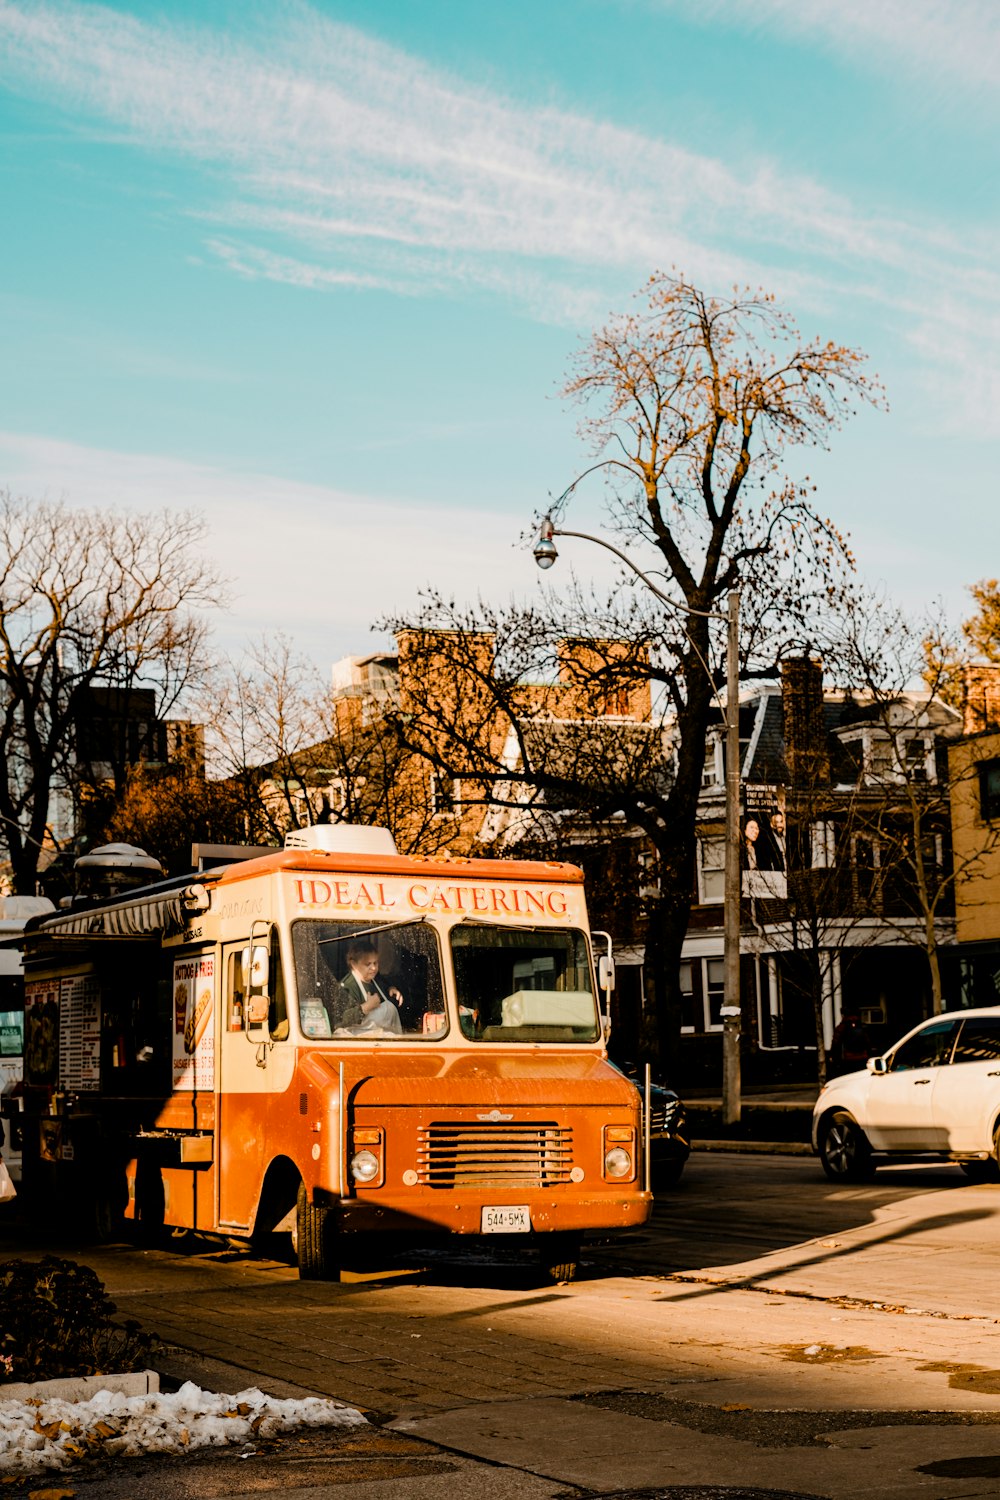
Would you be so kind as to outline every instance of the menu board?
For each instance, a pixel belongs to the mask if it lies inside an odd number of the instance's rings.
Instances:
[[[211,952],[194,957],[175,960],[173,966],[172,989],[174,1003],[173,1016],[173,1090],[213,1091],[215,1084],[215,957]]]
[[[96,1087],[100,1082],[100,1051],[101,1027],[100,989],[94,975],[75,975],[62,978],[60,990],[59,1059],[59,1080],[61,1087],[73,1091]]]

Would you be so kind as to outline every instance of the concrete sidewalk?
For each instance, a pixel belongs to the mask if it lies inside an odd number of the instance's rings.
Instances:
[[[340,1285],[300,1282],[289,1266],[203,1245],[188,1254],[111,1245],[76,1256],[95,1267],[124,1315],[137,1317],[171,1346],[160,1366],[168,1374],[231,1394],[253,1384],[275,1395],[330,1394],[368,1411],[372,1428],[361,1435],[292,1436],[247,1452],[205,1452],[61,1475],[78,1500],[131,1500],[149,1493],[165,1500],[244,1500],[281,1489],[285,1500],[464,1500],[464,1496],[561,1500],[647,1487],[666,1500],[802,1500],[996,1500],[1000,1485],[1000,1283],[994,1274],[1000,1190],[958,1182],[955,1188],[928,1187],[881,1203],[875,1188],[837,1189],[844,1227],[739,1261],[660,1276],[594,1272],[576,1285],[549,1287],[515,1272],[455,1268]],[[19,1489],[3,1486],[7,1500],[19,1500],[44,1487],[37,1478]]]

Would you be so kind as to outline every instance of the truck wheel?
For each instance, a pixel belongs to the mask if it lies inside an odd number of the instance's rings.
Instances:
[[[339,1269],[333,1247],[335,1228],[329,1209],[309,1203],[305,1185],[300,1183],[297,1196],[294,1241],[300,1279],[307,1280],[331,1279]]]
[[[154,1246],[163,1238],[165,1226],[165,1192],[161,1168],[149,1158],[141,1155],[136,1167],[133,1233],[139,1245]]]
[[[576,1280],[581,1246],[580,1235],[564,1232],[553,1232],[542,1235],[539,1247],[539,1259],[543,1270],[553,1283],[570,1282]]]
[[[87,1238],[98,1244],[104,1244],[117,1237],[122,1233],[124,1222],[123,1216],[118,1205],[117,1195],[112,1192],[106,1184],[99,1184],[94,1188],[93,1196],[85,1214],[81,1216],[81,1223]]]
[[[823,1122],[818,1136],[818,1149],[824,1172],[829,1179],[838,1182],[859,1182],[871,1179],[874,1170],[871,1158],[871,1149],[866,1136],[851,1116],[846,1111],[836,1111]]]

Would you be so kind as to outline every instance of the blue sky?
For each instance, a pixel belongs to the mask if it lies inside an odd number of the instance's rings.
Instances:
[[[263,630],[283,630],[319,663],[382,644],[369,627],[384,612],[408,608],[422,586],[501,599],[537,583],[517,538],[547,494],[558,494],[590,460],[557,390],[577,343],[658,269],[678,268],[710,291],[745,282],[775,291],[804,331],[865,347],[888,392],[889,413],[864,412],[822,453],[792,453],[791,470],[819,481],[821,507],[850,533],[862,570],[914,610],[937,595],[961,614],[966,583],[998,573],[995,456],[1000,420],[1000,266],[997,259],[1000,9],[986,0],[512,0],[491,8],[465,0],[197,0],[103,5],[0,0],[0,484],[22,494],[145,508],[166,505],[202,510],[233,598],[216,631],[226,651]],[[571,515],[581,528],[600,524],[601,487],[581,485]]]

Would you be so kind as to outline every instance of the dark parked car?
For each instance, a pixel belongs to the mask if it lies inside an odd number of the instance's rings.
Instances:
[[[680,1179],[690,1152],[689,1132],[685,1107],[676,1092],[654,1080],[650,1087],[650,1145],[652,1185],[654,1189],[674,1186]],[[635,1063],[614,1064],[637,1085],[644,1095],[644,1069]]]

